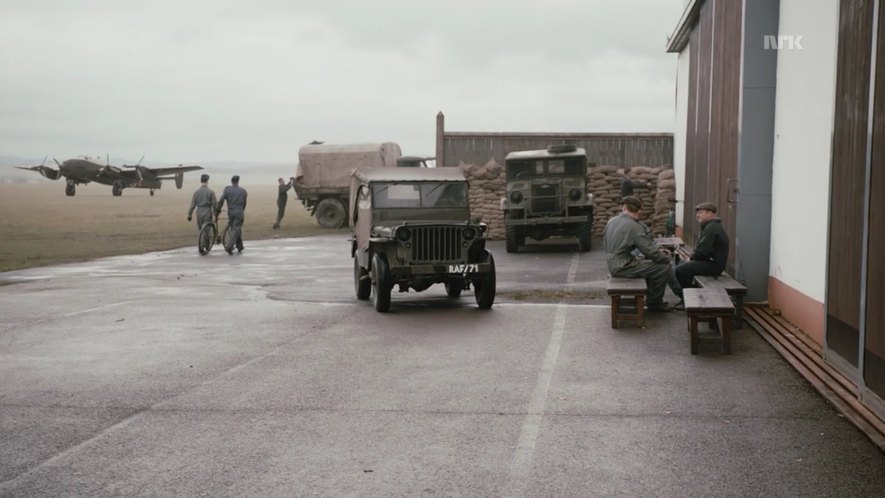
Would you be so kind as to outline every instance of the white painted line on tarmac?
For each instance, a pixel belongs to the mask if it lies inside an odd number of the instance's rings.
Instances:
[[[556,308],[550,339],[528,408],[526,416],[522,424],[516,452],[511,463],[510,478],[507,488],[503,495],[509,497],[524,497],[531,470],[534,452],[540,427],[553,374],[558,358],[565,326],[568,305],[559,304]],[[579,260],[580,253],[574,253],[569,270],[566,283],[570,285],[574,282]]]
[[[98,307],[83,310],[69,313],[61,315],[65,317],[69,317],[87,313],[91,312],[128,304],[135,301],[130,300],[128,301],[114,303]]]

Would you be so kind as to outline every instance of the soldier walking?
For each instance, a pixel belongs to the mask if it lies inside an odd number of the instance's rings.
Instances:
[[[242,238],[242,229],[247,201],[247,191],[239,186],[240,175],[234,175],[231,179],[231,184],[225,188],[221,197],[215,210],[215,216],[219,215],[226,201],[227,203],[227,212],[231,229],[228,243],[225,247],[226,252],[233,255],[233,249],[235,245],[240,254],[244,249]]]
[[[200,179],[201,185],[194,193],[192,199],[187,215],[187,220],[191,222],[193,213],[196,208],[197,216],[197,220],[198,232],[207,223],[211,221],[217,202],[216,196],[213,190],[208,187],[209,174],[202,174]]]

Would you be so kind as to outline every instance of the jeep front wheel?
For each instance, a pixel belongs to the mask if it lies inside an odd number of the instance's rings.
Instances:
[[[480,309],[490,309],[494,302],[496,291],[496,279],[494,259],[491,253],[487,253],[487,260],[490,266],[489,272],[482,275],[474,281],[474,291],[477,304]]]
[[[392,285],[389,267],[386,260],[380,254],[375,254],[372,262],[371,277],[371,294],[373,304],[377,312],[388,312],[391,302],[391,293]]]
[[[354,282],[356,297],[360,300],[368,300],[371,294],[372,282],[366,270],[361,267],[357,257],[354,257]]]
[[[339,228],[345,224],[345,209],[342,203],[338,199],[332,198],[325,198],[318,203],[315,210],[315,215],[320,226],[327,228]]]

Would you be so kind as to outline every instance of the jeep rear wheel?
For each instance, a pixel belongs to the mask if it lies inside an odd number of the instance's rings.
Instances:
[[[478,279],[474,281],[474,291],[477,304],[480,309],[490,309],[494,302],[496,291],[496,279],[494,259],[491,253],[487,253],[487,261],[490,266],[489,272],[481,275]]]
[[[373,304],[377,312],[388,312],[391,302],[391,293],[392,285],[389,268],[386,260],[380,254],[375,254],[372,262],[371,277],[371,295]]]
[[[315,209],[315,215],[320,226],[327,228],[339,228],[345,224],[345,209],[343,205],[338,199],[332,198],[325,198],[318,203]]]
[[[361,267],[357,257],[354,257],[354,282],[356,297],[361,300],[368,300],[371,294],[372,286],[372,281],[368,275],[368,271]]]

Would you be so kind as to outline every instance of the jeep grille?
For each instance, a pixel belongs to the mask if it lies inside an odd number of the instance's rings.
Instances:
[[[416,227],[411,229],[413,233],[411,255],[412,262],[451,262],[462,261],[462,245],[463,239],[462,235],[463,227]]]
[[[556,184],[544,183],[546,184],[532,185],[532,210],[534,214],[558,214],[561,212],[560,201],[560,185]]]

